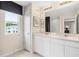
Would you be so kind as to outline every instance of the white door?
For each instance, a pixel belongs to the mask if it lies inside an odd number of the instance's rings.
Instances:
[[[32,47],[31,42],[32,44],[31,35],[31,18],[28,14],[26,17],[25,15],[24,24],[24,32],[25,38],[24,45],[25,49],[31,52],[32,51]]]

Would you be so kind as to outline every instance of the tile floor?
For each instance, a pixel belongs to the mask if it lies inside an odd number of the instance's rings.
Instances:
[[[39,55],[40,54],[34,53],[33,54],[27,51],[23,50],[18,52],[17,52],[6,57],[43,57]]]

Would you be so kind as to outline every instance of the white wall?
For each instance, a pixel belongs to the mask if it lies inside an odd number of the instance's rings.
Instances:
[[[20,24],[19,29],[20,27],[20,32],[17,32],[19,33],[9,35],[5,34],[5,15],[3,10],[0,10],[0,56],[6,56],[15,52],[23,49],[23,23],[22,16],[20,20]]]

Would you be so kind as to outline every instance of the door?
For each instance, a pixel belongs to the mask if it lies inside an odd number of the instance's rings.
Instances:
[[[24,46],[26,50],[31,51],[32,51],[32,47],[31,42],[32,44],[31,35],[31,18],[28,14],[26,17],[25,15],[24,26],[24,33],[25,37]]]
[[[45,17],[45,32],[50,32],[50,17]]]

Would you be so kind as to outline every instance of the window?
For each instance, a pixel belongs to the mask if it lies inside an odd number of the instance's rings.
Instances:
[[[19,21],[21,19],[17,17],[21,17],[19,15],[11,12],[5,11],[5,32],[8,33],[17,33],[19,30]]]

